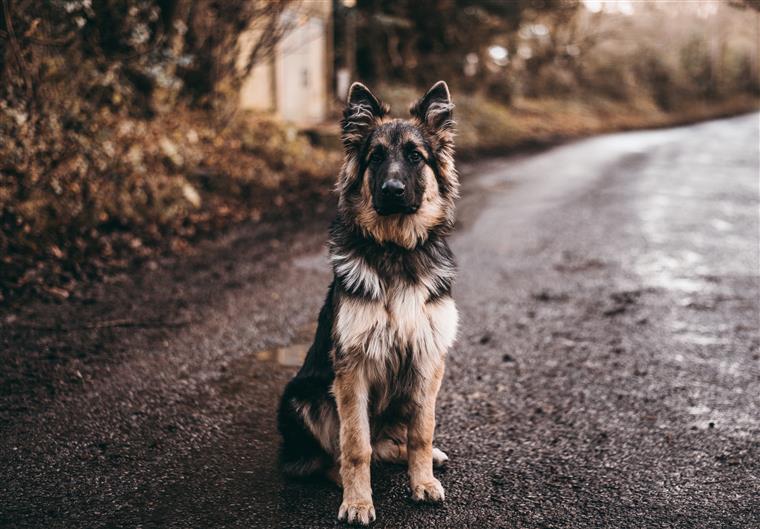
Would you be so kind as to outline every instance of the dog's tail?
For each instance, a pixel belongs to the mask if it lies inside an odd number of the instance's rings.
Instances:
[[[325,473],[328,468],[328,465],[324,457],[318,457],[291,459],[286,460],[282,452],[280,460],[282,471],[288,476],[298,478],[303,478]]]

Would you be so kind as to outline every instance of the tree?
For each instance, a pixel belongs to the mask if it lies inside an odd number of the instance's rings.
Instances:
[[[426,85],[442,77],[460,79],[466,55],[472,53],[483,54],[495,40],[517,29],[523,21],[532,16],[545,12],[570,13],[578,6],[577,0],[516,0],[512,1],[494,0],[402,0],[391,2],[379,0],[359,0],[356,8],[360,14],[358,31],[359,77],[368,79],[395,80]]]
[[[100,102],[114,105],[150,101],[156,89],[174,91],[202,99],[214,93],[226,79],[238,80],[258,61],[268,56],[288,29],[287,21],[281,15],[293,0],[142,0],[138,2],[75,0],[64,2],[42,2],[27,0],[0,0],[2,7],[0,21],[0,99],[12,106],[25,105],[30,112],[50,102],[53,94],[95,96]],[[258,37],[241,71],[235,68],[238,35],[247,28],[254,28]]]

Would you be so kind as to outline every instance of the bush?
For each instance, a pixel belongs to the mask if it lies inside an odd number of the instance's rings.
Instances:
[[[681,98],[684,94],[677,84],[673,67],[667,63],[660,53],[656,50],[647,48],[641,52],[634,66],[634,74],[644,89],[648,91],[659,108],[665,111],[674,110],[680,94]]]
[[[715,98],[719,95],[716,76],[713,70],[713,63],[711,59],[706,41],[697,34],[690,39],[680,51],[680,57],[681,67],[692,89],[699,97],[706,98]]]
[[[244,219],[258,219],[274,205],[285,206],[295,198],[288,194],[315,181],[331,182],[339,162],[338,154],[314,149],[305,139],[270,118],[243,114],[223,128],[214,125],[209,113],[185,108],[150,120],[135,119],[103,109],[88,120],[76,115],[50,116],[33,130],[23,116],[0,106],[0,134],[10,139],[0,145],[0,254],[2,258],[0,297],[23,291],[44,292],[48,285],[64,286],[64,291],[81,279],[143,259],[157,251],[183,248],[188,240]],[[329,194],[330,185],[313,186]]]

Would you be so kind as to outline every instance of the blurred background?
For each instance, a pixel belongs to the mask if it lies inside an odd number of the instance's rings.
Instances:
[[[311,344],[331,273],[325,241],[336,198],[332,188],[343,157],[338,124],[347,90],[353,80],[365,82],[401,117],[432,83],[443,78],[451,87],[458,127],[457,164],[463,185],[451,244],[459,269],[454,292],[461,320],[437,406],[436,445],[452,456],[448,468],[435,471],[446,489],[446,504],[437,508],[411,506],[404,467],[379,465],[372,470],[378,528],[759,527],[760,425],[760,72],[760,0],[715,0],[0,0],[0,528],[335,528],[341,492],[327,483],[285,481],[276,463],[281,440],[275,424],[279,397]]]
[[[462,159],[552,143],[604,131],[666,126],[756,109],[760,90],[758,71],[759,1],[497,0],[231,0],[58,1],[2,0],[0,31],[0,302],[26,295],[63,300],[76,294],[79,283],[150,260],[157,254],[188,252],[194,242],[241,222],[300,217],[332,207],[331,186],[341,159],[337,122],[348,87],[354,79],[368,83],[401,117],[420,92],[440,78],[452,86],[459,125],[458,152]]]

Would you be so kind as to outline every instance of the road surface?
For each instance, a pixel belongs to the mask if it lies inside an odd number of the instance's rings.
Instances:
[[[457,232],[452,241],[461,271],[454,290],[463,321],[439,399],[437,443],[452,459],[441,475],[447,501],[442,507],[412,505],[403,468],[388,466],[372,470],[378,528],[637,527],[760,527],[760,303],[758,114],[680,128],[599,136],[528,156],[490,160],[463,166],[464,193]],[[325,482],[284,482],[276,467],[275,405],[310,334],[330,277],[324,247],[327,217],[291,225],[244,227],[185,258],[165,261],[164,266],[92,286],[81,300],[56,305],[36,303],[0,313],[0,526],[16,528],[334,528],[341,494]]]

